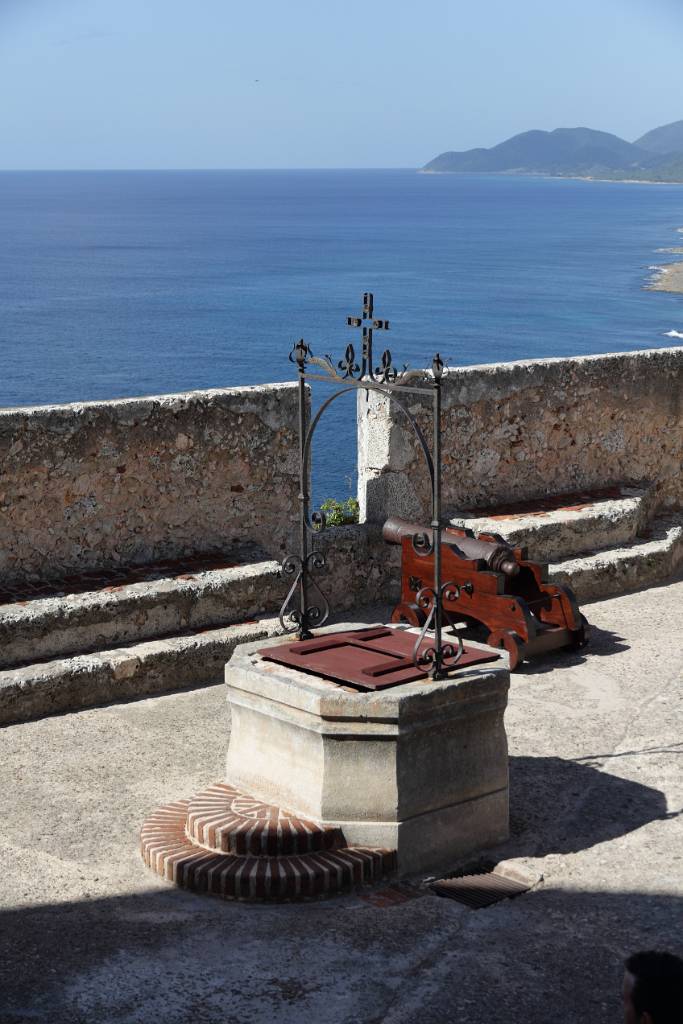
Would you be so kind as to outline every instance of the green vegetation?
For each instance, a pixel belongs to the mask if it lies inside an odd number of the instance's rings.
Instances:
[[[613,180],[625,180],[679,183],[683,182],[683,158],[679,158],[650,169],[606,172],[603,177]]]
[[[341,502],[331,498],[326,499],[321,505],[321,510],[325,513],[327,525],[336,526],[346,525],[358,523],[359,519],[359,504],[356,498],[350,497],[345,501]]]
[[[634,145],[651,152],[665,155],[673,153],[683,153],[683,119],[675,122],[653,129],[635,141]]]

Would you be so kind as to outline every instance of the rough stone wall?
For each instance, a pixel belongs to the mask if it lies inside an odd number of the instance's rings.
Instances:
[[[380,528],[372,524],[361,523],[342,527],[329,527],[313,541],[314,547],[325,555],[326,569],[314,577],[329,600],[332,615],[362,606],[398,600],[400,589],[400,549],[396,546],[387,544],[382,540]]]
[[[296,529],[298,481],[297,385],[277,384],[113,401],[0,410],[0,578],[9,581],[44,578],[105,566],[140,563],[223,549],[233,541],[256,541],[276,559],[291,547]]]
[[[297,548],[298,477],[297,400],[295,383],[124,400],[0,411],[0,579],[10,582],[53,577],[92,568],[141,563],[224,549],[234,542],[255,541],[275,559]],[[615,483],[655,483],[655,505],[666,509],[683,507],[683,414],[682,409],[683,347],[631,353],[470,367],[449,371],[443,385],[444,513]],[[394,513],[423,518],[429,516],[429,482],[412,432],[383,399],[359,393],[359,489],[363,516],[371,525]],[[330,530],[319,543],[328,552],[329,572],[320,580],[337,608],[380,597],[395,583],[396,559],[371,529]],[[431,439],[430,410],[410,398],[406,401]]]
[[[657,508],[683,507],[683,347],[606,355],[530,361],[453,369],[443,379],[443,513],[622,483],[653,482]],[[413,433],[402,413],[383,398],[371,393],[369,401],[358,402],[359,440],[359,496],[363,518],[378,523],[391,513],[423,519],[430,514],[428,476]],[[427,404],[408,398],[407,403],[431,444],[431,415]]]

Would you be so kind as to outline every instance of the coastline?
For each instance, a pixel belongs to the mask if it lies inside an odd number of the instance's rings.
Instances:
[[[661,291],[673,293],[683,293],[683,261],[662,265],[658,267],[652,280],[645,286],[649,290]]]
[[[417,170],[417,174],[434,175],[461,174],[487,174],[501,176],[518,176],[593,182],[602,182],[614,184],[672,185],[679,186],[683,185],[683,181],[672,181],[657,179],[602,178],[584,175],[552,174],[545,172],[521,171],[489,171],[483,172],[471,171],[445,171],[421,168]]]
[[[647,290],[661,291],[670,293],[683,294],[683,260],[672,263],[663,264],[651,267],[654,273],[645,286]],[[683,246],[671,246],[658,249],[657,252],[662,254],[683,255]],[[678,234],[683,234],[683,226],[676,229]]]

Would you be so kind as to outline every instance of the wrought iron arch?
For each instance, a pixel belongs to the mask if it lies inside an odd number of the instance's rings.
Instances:
[[[426,439],[415,418],[402,403],[397,396],[371,381],[362,385],[363,389],[376,391],[383,395],[398,406],[407,418],[410,425],[419,443],[426,465],[432,487],[434,480],[434,463]],[[323,415],[333,402],[341,396],[358,390],[358,385],[351,385],[340,389],[333,394],[321,405],[306,431],[303,452],[303,466],[307,482],[311,453],[311,443],[316,429]],[[319,530],[322,525],[319,518],[310,523],[308,513],[305,518],[311,530]],[[318,516],[325,516],[321,511]]]
[[[445,365],[437,352],[429,371],[394,368],[388,348],[382,353],[380,366],[374,367],[373,330],[389,330],[389,321],[375,318],[372,293],[364,293],[362,317],[347,317],[347,325],[362,328],[362,349],[359,364],[353,345],[348,344],[344,357],[335,364],[331,356],[317,357],[302,338],[292,350],[288,358],[298,367],[300,503],[299,553],[288,555],[282,564],[283,576],[293,579],[280,612],[280,622],[285,632],[296,632],[299,640],[310,639],[313,635],[310,628],[322,626],[329,616],[329,604],[313,575],[326,567],[325,555],[309,545],[309,534],[315,535],[326,526],[324,512],[309,513],[309,470],[312,439],[322,416],[336,399],[355,390],[375,391],[387,397],[403,411],[416,436],[425,459],[430,479],[432,503],[431,537],[427,532],[412,536],[413,546],[417,554],[423,556],[434,554],[434,586],[421,588],[415,601],[428,615],[415,645],[414,662],[436,679],[445,677],[463,654],[462,640],[456,646],[442,640],[444,596],[457,599],[458,587],[454,582],[443,582],[441,576],[441,384]],[[418,422],[400,400],[402,392],[431,398],[433,417],[433,447],[431,451]],[[339,387],[318,409],[311,423],[307,424],[306,383],[313,380],[337,383]],[[420,653],[421,643],[430,629],[434,632],[433,644]]]

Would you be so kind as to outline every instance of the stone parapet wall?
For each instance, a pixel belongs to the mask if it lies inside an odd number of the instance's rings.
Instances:
[[[275,384],[164,396],[0,411],[0,583],[51,578],[92,569],[144,563],[230,549],[233,543],[255,542],[274,559],[297,550],[298,476],[297,385]],[[608,355],[499,364],[449,370],[443,384],[444,513],[621,483],[652,483],[653,509],[682,508],[683,419],[682,408],[683,347]],[[429,514],[428,480],[414,436],[403,417],[373,392],[359,400],[359,489],[363,519],[377,524],[393,513],[425,519]],[[328,554],[329,568],[320,581],[336,607],[352,606],[364,596],[373,601],[395,587],[397,554],[362,527],[329,532],[317,542]],[[405,401],[431,440],[430,411],[412,396]]]
[[[278,560],[294,544],[298,506],[298,448],[296,384],[275,384],[111,401],[0,410],[0,580],[9,581],[54,577],[100,567],[140,563],[226,549],[234,542],[253,541]]]
[[[333,616],[342,611],[349,611],[364,605],[380,604],[389,600],[398,601],[400,589],[400,549],[383,541],[380,528],[372,524],[363,523],[338,527],[329,527],[312,541],[312,546],[324,555],[326,562],[325,570],[314,574],[314,578],[329,601]]]
[[[443,511],[447,513],[621,483],[653,483],[653,508],[683,508],[683,346],[626,353],[496,364],[452,369],[444,376],[442,430],[443,464]],[[425,519],[429,514],[429,480],[415,436],[401,411],[373,392],[358,403],[359,441],[359,495],[362,518],[378,523],[391,513]],[[405,402],[431,443],[431,409],[415,396],[406,396]]]

